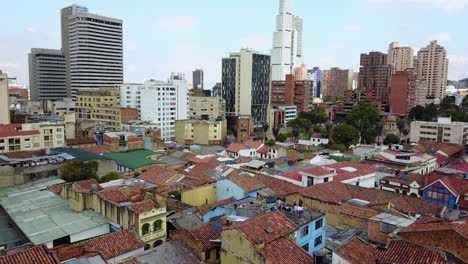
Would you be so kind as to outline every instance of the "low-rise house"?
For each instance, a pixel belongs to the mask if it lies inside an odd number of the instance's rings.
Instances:
[[[400,231],[412,224],[415,220],[412,218],[407,217],[403,215],[399,215],[387,213],[383,212],[369,219],[368,236],[369,240],[381,244],[387,244],[389,239],[393,239],[397,236]]]
[[[257,151],[261,149],[264,145],[263,143],[256,141],[252,141],[248,140],[250,141],[246,141],[243,143],[238,143],[234,142],[230,144],[226,150],[226,151],[228,155],[229,156],[233,158],[238,158],[241,156],[249,157],[253,157],[257,156]]]
[[[245,206],[248,207],[256,201],[257,199],[253,197],[249,197],[238,200],[222,200],[226,202],[224,202],[212,207],[207,211],[205,211],[203,215],[201,215],[204,223],[208,223],[214,218],[225,215],[226,216],[238,216],[236,215],[245,216],[252,216],[256,215],[262,211],[262,207],[260,205],[256,205],[256,206],[252,212],[246,213],[250,215],[243,214],[238,212]]]
[[[422,188],[421,189],[421,199],[429,201],[444,204],[452,208],[457,208],[465,211],[468,207],[468,179],[464,179],[453,177],[444,176],[446,177],[439,177]]]
[[[265,187],[273,191],[275,196],[281,198],[283,198],[290,194],[300,191],[299,190],[303,188],[299,186],[283,180],[278,179],[269,175],[263,174],[256,174],[255,177],[256,179],[265,185]]]
[[[384,151],[382,151],[377,155],[372,158],[364,160],[364,163],[369,165],[380,164],[398,170],[406,172],[416,173],[423,174],[427,174],[433,171],[438,168],[437,158],[435,156],[424,153],[408,152],[397,151],[388,149]]]
[[[408,195],[416,197],[421,197],[421,189],[424,185],[426,175],[410,173],[401,173],[394,176],[387,176],[380,180],[380,189],[386,191],[392,192],[397,194]]]
[[[196,263],[200,263],[201,261],[193,251],[189,249],[188,245],[182,241],[178,240],[176,241],[171,241],[152,249],[143,252],[120,263],[121,264],[129,264],[158,263],[175,264]]]
[[[60,262],[54,254],[48,250],[46,246],[42,245],[37,245],[39,246],[34,246],[22,248],[17,248],[10,250],[6,250],[5,254],[0,255],[0,264],[9,264],[13,263],[24,264],[35,264],[39,263],[44,264],[59,264]]]
[[[436,155],[440,155],[448,160],[448,164],[452,162],[463,156],[465,152],[465,148],[461,145],[448,143],[428,142],[421,142],[412,148],[415,151]]]
[[[238,171],[230,174],[227,177],[217,181],[216,184],[216,201],[224,200],[228,198],[233,197],[236,201],[246,197],[257,197],[257,191],[265,187],[262,183],[255,179],[255,177],[249,175],[249,174]]]
[[[327,134],[319,133],[313,133],[310,138],[311,139],[299,139],[299,144],[307,146],[323,146],[328,145],[329,141],[328,135]]]
[[[263,159],[275,159],[277,158],[286,156],[286,149],[283,147],[279,145],[269,146],[264,145],[262,148],[257,151],[257,157]]]
[[[183,175],[176,171],[169,169],[161,167],[154,167],[144,172],[137,177],[137,178],[156,185],[156,186],[166,184],[177,182],[179,180],[183,177]]]
[[[223,143],[226,137],[227,133],[227,126],[226,119],[220,119],[198,120],[193,119],[191,120],[175,120],[175,141],[180,144],[193,145],[193,144],[208,145],[219,145]]]
[[[103,134],[103,146],[105,153],[116,152],[121,152],[141,149],[145,148],[145,144],[142,135],[138,135],[134,133],[128,132],[108,132]]]
[[[157,160],[161,155],[160,153],[145,149],[140,149],[123,152],[114,152],[103,155],[108,158],[112,159],[116,161],[116,172],[140,172],[155,167],[166,167],[166,164],[162,162]]]
[[[81,138],[74,138],[66,139],[66,143],[67,147],[72,148],[83,148],[96,146],[97,141],[96,140],[95,138],[91,137],[85,137]]]

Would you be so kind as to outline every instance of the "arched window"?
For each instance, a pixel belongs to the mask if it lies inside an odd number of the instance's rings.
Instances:
[[[145,250],[147,250],[151,248],[151,245],[149,244],[145,244],[144,249]]]
[[[158,231],[162,229],[162,220],[157,220],[153,223],[153,227],[154,231]]]
[[[154,242],[153,247],[156,247],[164,243],[163,242],[162,240],[158,240]]]
[[[147,224],[143,224],[142,229],[142,235],[145,235],[149,233],[150,229],[150,224],[146,223]]]

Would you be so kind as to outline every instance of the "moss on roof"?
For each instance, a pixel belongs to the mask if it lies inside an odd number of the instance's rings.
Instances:
[[[123,152],[116,152],[105,154],[104,156],[111,159],[115,160],[117,164],[131,169],[137,169],[148,165],[157,164],[164,164],[166,163],[146,158],[149,156],[154,155],[159,153],[150,150],[144,149],[140,149],[138,150],[134,150]]]

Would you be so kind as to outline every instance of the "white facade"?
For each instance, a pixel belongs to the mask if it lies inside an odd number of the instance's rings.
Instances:
[[[329,143],[329,139],[328,138],[316,137],[311,137],[311,138],[307,140],[303,140],[301,139],[299,140],[299,144],[307,146],[315,146],[326,145]]]
[[[123,107],[135,108],[140,110],[140,120],[150,122],[156,124],[161,130],[162,139],[167,141],[175,139],[175,120],[187,120],[187,108],[188,86],[187,81],[183,79],[181,75],[173,75],[167,82],[152,80],[147,81],[143,84],[125,84],[120,86],[120,105]]]
[[[280,0],[280,12],[276,18],[276,31],[273,35],[273,48],[271,52],[272,58],[272,80],[285,80],[285,74],[293,74],[293,69],[300,66],[303,62],[302,40],[303,24],[303,19],[292,14],[293,4],[293,0]]]

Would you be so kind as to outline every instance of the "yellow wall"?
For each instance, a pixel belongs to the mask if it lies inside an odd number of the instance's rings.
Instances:
[[[154,209],[150,212],[143,213],[138,215],[139,219],[139,233],[140,237],[145,244],[149,244],[153,247],[154,242],[161,239],[164,243],[166,236],[166,208],[164,207]],[[142,228],[144,224],[150,224],[150,232],[144,236],[142,232]],[[162,229],[157,232],[154,228],[154,222],[159,220],[163,221],[161,225]]]
[[[181,202],[194,206],[200,206],[211,203],[216,202],[216,190],[215,186],[211,185],[206,185],[208,186],[204,186],[194,189],[186,190],[182,191],[181,196]]]
[[[222,236],[221,263],[226,264],[256,263],[261,264],[265,263],[269,263],[259,252],[259,250],[253,245],[237,230],[233,229],[234,230],[226,230],[222,232]]]

